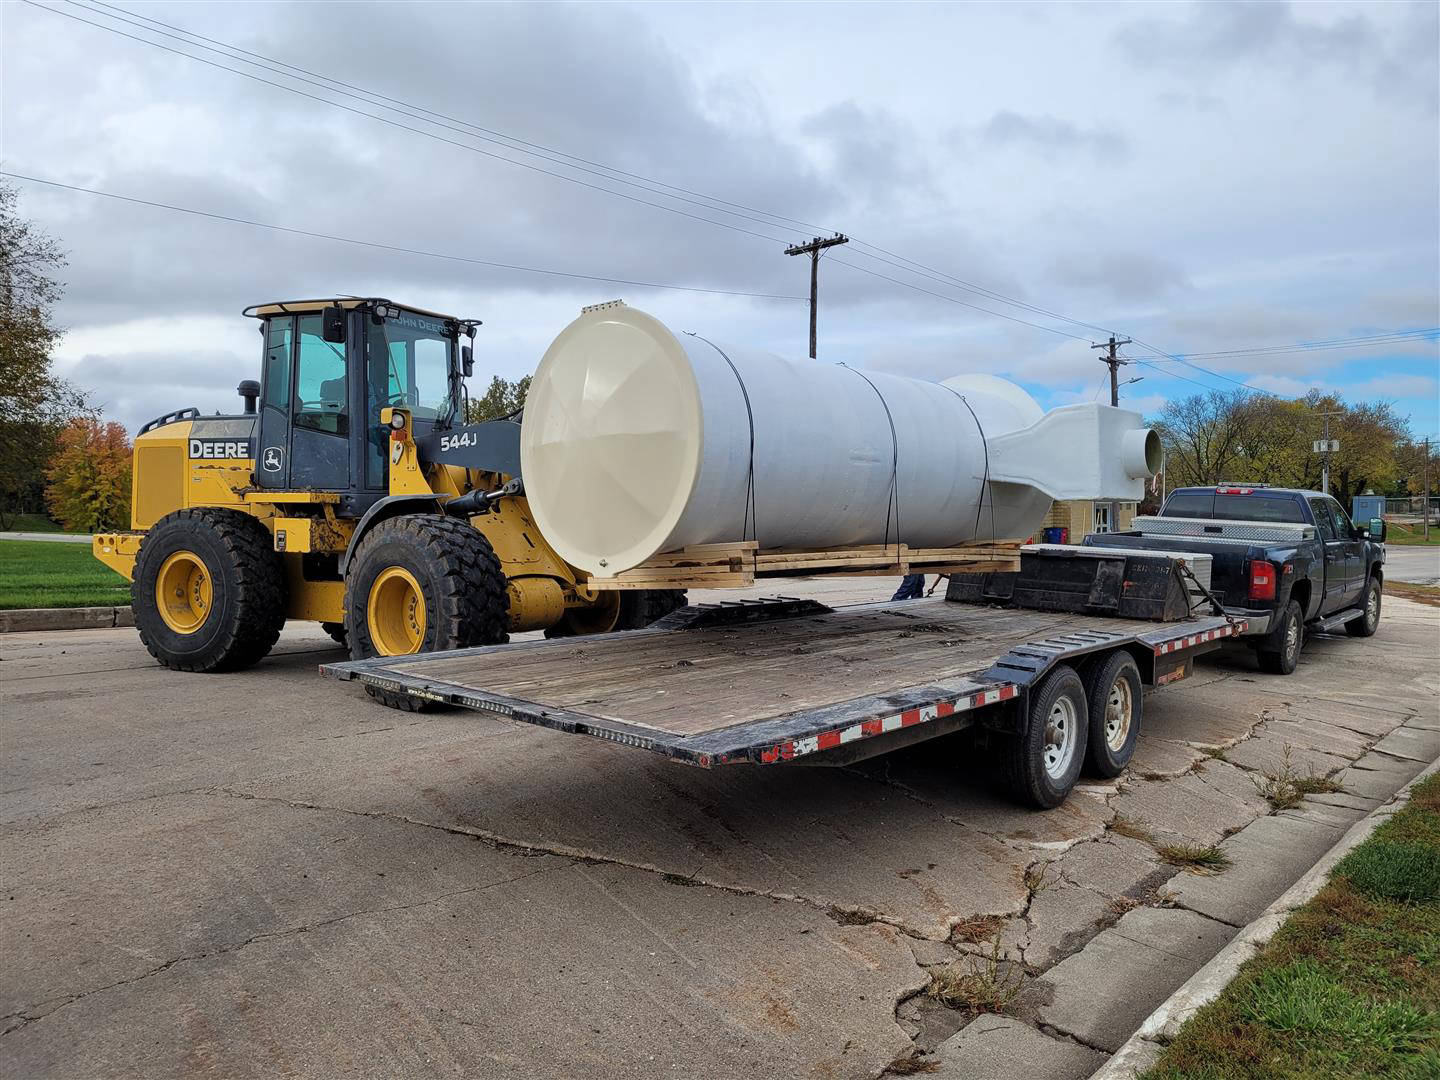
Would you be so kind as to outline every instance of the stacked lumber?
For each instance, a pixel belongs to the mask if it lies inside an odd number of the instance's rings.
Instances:
[[[1019,570],[1019,550],[1024,540],[980,541],[945,548],[911,548],[903,544],[876,544],[816,550],[782,549],[760,550],[754,541],[697,545],[653,557],[639,566],[610,577],[592,577],[587,584],[597,590],[709,588],[735,588],[755,585],[757,579],[816,575],[853,576],[901,576],[913,573],[933,574],[1007,572]]]

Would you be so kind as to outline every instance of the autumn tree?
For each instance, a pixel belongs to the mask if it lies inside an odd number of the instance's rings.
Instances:
[[[9,526],[18,512],[41,510],[45,465],[55,450],[58,433],[67,421],[85,409],[83,395],[53,374],[51,354],[62,335],[52,315],[63,289],[56,276],[66,263],[57,242],[19,214],[17,189],[0,182],[0,528]]]
[[[124,427],[116,422],[102,422],[91,417],[78,417],[64,426],[58,436],[58,446],[46,472],[45,499],[52,516],[68,530],[92,533],[129,528],[131,495],[131,446]]]
[[[493,376],[489,387],[483,396],[471,399],[468,404],[466,422],[473,423],[498,419],[511,415],[523,408],[532,377],[527,375],[512,383],[498,376]]]
[[[1217,391],[1169,402],[1154,423],[1166,448],[1168,486],[1212,485],[1226,480],[1314,490],[1321,488],[1324,456],[1313,451],[1314,441],[1324,434],[1324,413],[1330,413],[1330,438],[1339,440],[1341,449],[1330,458],[1330,491],[1343,505],[1349,506],[1353,497],[1368,490],[1387,491],[1400,482],[1405,472],[1401,454],[1409,439],[1406,425],[1388,402],[1347,404],[1341,397],[1312,390],[1306,397],[1291,400],[1256,394]]]

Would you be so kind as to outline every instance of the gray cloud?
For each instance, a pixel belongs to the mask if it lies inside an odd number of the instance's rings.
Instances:
[[[1158,255],[1129,251],[1102,250],[1069,254],[1057,259],[1049,274],[1050,280],[1065,285],[1098,293],[1116,300],[1133,299],[1148,301],[1191,288],[1191,283],[1179,266],[1171,260]]]
[[[1123,158],[1129,155],[1129,144],[1121,135],[1107,130],[1082,128],[1069,121],[1052,116],[1030,116],[1006,110],[995,114],[980,130],[981,140],[993,146],[1018,146],[1036,150],[1048,156],[1080,152],[1092,155],[1099,159]]]

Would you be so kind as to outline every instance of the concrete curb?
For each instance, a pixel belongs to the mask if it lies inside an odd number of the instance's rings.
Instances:
[[[1160,1050],[1177,1036],[1181,1026],[1202,1007],[1217,998],[1245,963],[1279,930],[1293,911],[1311,900],[1327,882],[1332,868],[1346,855],[1407,803],[1414,786],[1440,769],[1440,758],[1431,763],[1393,796],[1353,825],[1321,859],[1259,916],[1236,934],[1232,941],[1151,1013],[1138,1029],[1089,1080],[1131,1080],[1153,1064]]]
[[[0,610],[0,634],[6,633],[127,627],[135,625],[130,606],[109,607],[96,607],[20,609]]]

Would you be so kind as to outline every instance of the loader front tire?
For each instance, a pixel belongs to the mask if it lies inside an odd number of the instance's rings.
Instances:
[[[273,648],[285,621],[287,594],[285,577],[269,531],[255,517],[225,508],[197,508],[177,511],[162,518],[146,533],[138,552],[131,591],[133,613],[143,644],[160,663],[175,670],[210,673],[241,670],[258,662]]]
[[[487,538],[466,521],[431,515],[408,515],[382,521],[361,541],[347,574],[345,628],[351,659],[441,651],[508,642],[508,596],[503,572]],[[422,711],[429,703],[369,686],[370,695],[385,704],[409,711]]]

